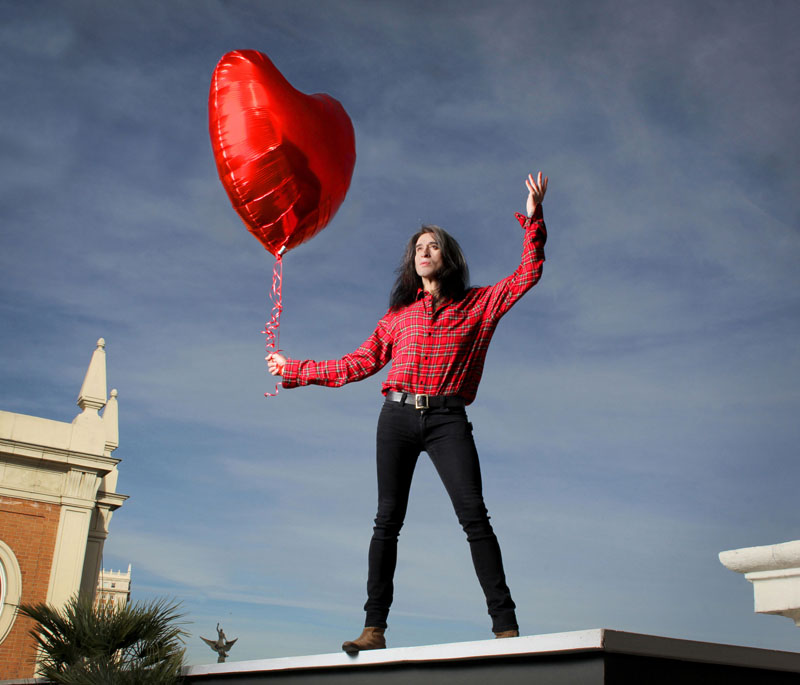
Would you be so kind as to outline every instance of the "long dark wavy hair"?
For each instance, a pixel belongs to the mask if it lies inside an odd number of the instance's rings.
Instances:
[[[438,298],[450,298],[456,301],[462,299],[469,287],[469,269],[458,241],[437,225],[422,225],[421,229],[411,237],[406,247],[402,261],[397,270],[397,278],[390,294],[390,310],[397,310],[414,302],[422,285],[422,278],[416,273],[415,260],[415,250],[418,239],[425,233],[433,234],[441,250],[442,266],[437,275],[439,285]]]

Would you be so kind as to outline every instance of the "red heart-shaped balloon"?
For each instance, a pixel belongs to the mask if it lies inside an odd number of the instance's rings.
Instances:
[[[355,137],[351,120],[340,103],[326,94],[307,95],[292,87],[265,54],[251,50],[229,52],[223,56],[214,71],[209,96],[209,124],[212,146],[220,178],[234,207],[253,235],[276,257],[282,248],[290,249],[311,238],[326,226],[342,203],[349,186],[355,162]]]

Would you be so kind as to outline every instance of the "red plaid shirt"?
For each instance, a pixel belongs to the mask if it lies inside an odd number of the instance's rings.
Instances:
[[[545,257],[543,249],[547,235],[540,204],[536,211],[531,219],[519,214],[515,215],[526,232],[520,265],[513,274],[490,287],[470,288],[461,301],[446,301],[434,313],[430,293],[421,293],[416,302],[396,311],[389,311],[379,322],[373,334],[354,352],[338,360],[320,361],[287,360],[283,373],[282,387],[289,388],[311,384],[336,387],[373,375],[391,361],[391,368],[381,392],[394,391],[435,395],[461,396],[468,405],[475,399],[489,344],[499,320],[523,294],[536,284],[540,278]]]

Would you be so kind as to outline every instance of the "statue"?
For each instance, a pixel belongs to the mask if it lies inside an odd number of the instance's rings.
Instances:
[[[218,622],[216,628],[218,635],[217,640],[210,640],[201,636],[201,639],[214,651],[218,654],[218,658],[217,663],[224,663],[228,654],[228,652],[237,640],[238,638],[228,641],[223,630],[220,628],[220,624]]]

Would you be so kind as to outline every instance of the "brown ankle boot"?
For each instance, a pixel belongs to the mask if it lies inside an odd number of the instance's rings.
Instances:
[[[495,632],[495,639],[504,638],[519,637],[519,631],[513,629],[499,632]]]
[[[386,648],[383,628],[369,627],[365,627],[362,633],[356,640],[344,642],[342,646],[343,651],[350,655],[356,655],[360,651]]]

